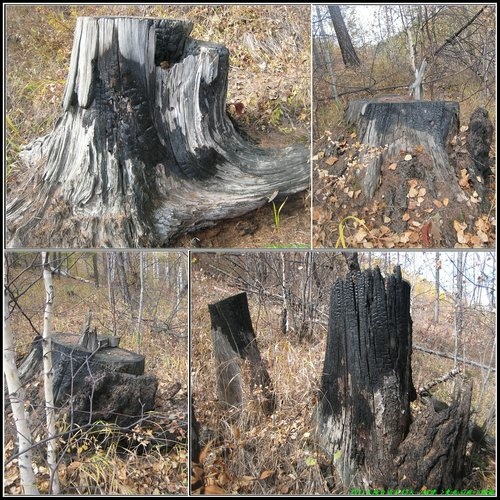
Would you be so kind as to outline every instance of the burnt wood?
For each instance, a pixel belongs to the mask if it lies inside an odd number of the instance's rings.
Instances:
[[[244,360],[248,361],[250,376],[250,388],[253,396],[257,398],[263,413],[267,415],[272,414],[275,408],[275,396],[270,376],[265,366],[259,350],[248,307],[248,301],[246,293],[240,293],[208,306],[211,319],[211,327],[216,367],[218,396],[221,403],[230,408],[239,408],[244,404],[242,364]]]
[[[51,134],[35,140],[20,155],[33,172],[33,177],[27,180],[24,192],[9,201],[7,208],[8,244],[12,247],[170,247],[179,235],[215,224],[218,220],[240,216],[264,205],[276,190],[280,199],[309,187],[309,149],[303,145],[272,149],[262,149],[246,141],[238,134],[226,113],[226,97],[229,66],[229,51],[225,46],[191,39],[192,22],[179,20],[124,17],[81,17],[77,21],[69,72],[63,102],[63,112]]]

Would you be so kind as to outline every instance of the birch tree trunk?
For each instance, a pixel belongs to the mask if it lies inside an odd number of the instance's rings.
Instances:
[[[136,351],[140,354],[141,342],[141,330],[143,309],[144,299],[144,287],[145,283],[144,274],[145,270],[144,269],[145,265],[144,260],[145,260],[145,256],[144,252],[140,252],[140,294],[138,312],[137,335],[136,342],[137,340]]]
[[[464,261],[462,252],[457,252],[456,267],[456,282],[455,305],[455,339],[454,362],[454,368],[456,368],[458,363],[458,359],[460,355],[461,345],[461,341],[463,326],[463,283]]]
[[[106,265],[107,273],[108,294],[109,302],[112,314],[113,335],[116,335],[117,331],[116,318],[116,303],[114,289],[113,285],[115,269],[114,258],[115,254],[111,253],[103,254]]]
[[[51,493],[57,495],[60,491],[59,481],[57,469],[57,443],[54,437],[56,434],[56,421],[53,388],[53,378],[54,376],[52,358],[52,339],[53,325],[52,327],[53,313],[54,289],[52,282],[52,274],[48,252],[42,252],[43,272],[43,276],[45,288],[45,302],[44,319],[42,347],[43,351],[44,389],[45,396],[47,431],[47,463],[49,468],[51,481]]]
[[[23,193],[8,202],[9,247],[168,247],[180,234],[213,225],[214,221],[240,216],[266,204],[271,193],[278,191],[282,197],[307,189],[309,185],[309,150],[301,144],[271,151],[258,148],[241,138],[226,113],[226,95],[230,52],[223,46],[191,39],[192,22],[179,20],[125,17],[80,17],[77,22],[69,71],[63,102],[63,113],[51,134],[36,140],[22,153],[22,157],[35,173]]]
[[[440,301],[440,270],[441,268],[440,253],[436,251],[435,258],[435,293],[434,316],[434,323],[439,323]]]
[[[338,95],[336,85],[336,80],[334,70],[333,61],[328,47],[326,41],[326,35],[324,27],[323,20],[321,12],[319,5],[315,5],[316,13],[318,20],[320,33],[320,37],[316,46],[317,48],[316,52],[322,55],[323,62],[327,69],[331,82],[330,81],[333,99],[338,99]]]
[[[11,405],[13,417],[17,432],[19,453],[19,465],[21,484],[25,495],[39,495],[32,463],[32,439],[28,421],[28,417],[24,407],[25,393],[20,381],[16,364],[12,333],[10,324],[9,297],[7,283],[5,280],[4,285],[4,318],[3,349],[4,371],[8,394],[8,398]],[[7,272],[5,271],[4,275],[6,280]],[[6,266],[6,260],[3,265]]]

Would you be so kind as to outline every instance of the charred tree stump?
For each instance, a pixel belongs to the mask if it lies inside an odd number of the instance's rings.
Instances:
[[[440,188],[445,188],[448,196],[452,193],[461,202],[463,197],[457,182],[455,187],[450,180],[456,178],[455,167],[449,162],[450,140],[457,134],[459,126],[459,104],[454,102],[416,101],[398,96],[391,96],[378,99],[350,101],[346,114],[347,122],[356,126],[358,138],[364,149],[360,156],[363,172],[362,187],[364,195],[370,199],[373,197],[380,181],[381,167],[386,160],[398,161],[402,152],[414,153],[417,149],[427,167],[423,173],[434,196],[438,197]]]
[[[416,492],[422,491],[425,487],[427,491],[432,490],[443,492],[449,489],[461,488],[462,479],[465,475],[465,465],[464,460],[469,431],[468,425],[472,391],[472,383],[463,381],[457,388],[457,393],[451,406],[438,408],[431,404],[427,405],[422,412],[418,414],[405,441],[401,445],[395,463],[398,476],[398,487],[405,489],[410,489]]]
[[[317,441],[332,460],[341,483],[345,488],[384,489],[412,488],[417,492],[425,486],[441,490],[459,486],[463,475],[470,403],[470,387],[465,385],[462,393],[457,393],[454,403],[442,414],[428,407],[412,421],[410,404],[417,396],[412,380],[411,363],[412,341],[412,322],[410,314],[410,284],[402,279],[400,267],[395,267],[395,273],[384,280],[379,269],[349,272],[346,279],[337,281],[332,289],[328,338],[321,385],[321,398],[315,411],[317,426]]]
[[[80,425],[99,420],[111,421],[124,426],[139,420],[145,412],[154,409],[156,392],[158,383],[156,377],[144,375],[145,361],[144,356],[116,347],[109,347],[104,337],[98,338],[99,344],[96,349],[91,350],[79,344],[79,334],[63,333],[52,336],[53,351],[54,395],[55,404],[60,405],[70,399],[73,421]]]
[[[213,225],[217,220],[239,216],[264,205],[275,190],[283,197],[306,189],[309,184],[308,149],[300,145],[274,150],[266,150],[253,146],[238,135],[225,110],[229,59],[228,50],[223,46],[190,38],[191,22],[163,19],[120,17],[83,17],[77,21],[69,72],[63,102],[63,112],[50,135],[35,140],[21,155],[34,172],[23,193],[8,202],[8,246],[41,247],[147,247],[169,246],[182,233]]]
[[[389,484],[394,473],[393,459],[410,426],[410,400],[416,396],[411,377],[411,344],[412,326],[410,314],[410,284],[402,279],[399,267],[394,275],[388,278],[387,289],[378,267],[373,271],[348,273],[346,280],[338,280],[332,289],[328,338],[321,387],[322,398],[317,411],[319,443],[333,459],[334,464],[342,482],[346,487],[361,487],[367,489]]]
[[[487,186],[489,179],[492,174],[489,155],[493,136],[493,125],[489,117],[488,111],[483,108],[479,107],[472,114],[469,123],[466,142],[466,147],[470,157],[470,162],[468,168],[473,185],[478,194],[484,208],[487,208]]]
[[[275,396],[270,377],[261,357],[257,344],[251,320],[246,293],[240,293],[208,306],[210,311],[212,336],[215,357],[217,378],[217,390],[219,399],[227,408],[241,408],[244,402],[243,393],[243,380],[240,362],[244,360],[248,360],[251,382],[251,389],[253,396],[258,398],[261,407],[264,414],[269,415],[273,413],[275,408]]]

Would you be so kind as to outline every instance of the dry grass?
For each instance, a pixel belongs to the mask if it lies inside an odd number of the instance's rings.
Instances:
[[[207,304],[216,302],[241,291],[230,285],[235,282],[228,277],[210,274],[201,269],[208,269],[210,258],[217,259],[216,266],[221,267],[220,257],[205,255],[194,262],[192,280],[192,391],[197,419],[202,429],[201,438],[203,449],[199,460],[203,470],[195,468],[195,479],[204,479],[205,493],[274,494],[330,494],[332,490],[326,482],[328,459],[318,449],[313,439],[314,433],[312,417],[324,358],[326,338],[325,330],[317,324],[312,343],[300,342],[292,335],[283,336],[279,329],[280,308],[253,294],[248,294],[250,312],[259,348],[275,388],[277,399],[277,409],[271,417],[263,416],[258,406],[258,394],[250,394],[245,383],[244,408],[238,413],[228,412],[219,405],[215,385],[215,370],[210,329],[210,319]],[[433,297],[431,286],[410,277],[418,295],[413,304],[414,342],[424,346],[453,352],[453,339],[450,335],[451,307],[443,296],[440,324],[430,331],[428,325],[433,314]],[[414,351],[412,360],[414,385],[419,387],[450,371],[454,361]],[[472,418],[481,425],[496,396],[496,375],[491,375],[482,395],[480,388],[484,372],[465,366],[465,376],[474,380],[473,405],[475,412]],[[495,481],[496,475],[492,459],[480,451],[481,456],[472,457],[476,467],[466,480],[476,488],[491,488]],[[473,341],[484,344],[490,341],[486,328],[478,332],[474,327],[475,311],[466,311],[463,338],[469,357],[479,355],[479,350],[472,350]],[[453,391],[453,381],[436,386],[432,391],[435,396],[449,402]],[[494,315],[483,317],[483,322],[494,322]],[[243,362],[243,374],[247,368]]]
[[[167,257],[172,260],[171,268],[177,256],[171,253],[169,257],[159,255],[161,277],[157,280],[153,274],[150,255],[148,262],[140,351],[146,358],[145,374],[156,374],[159,383],[155,410],[147,420],[168,419],[164,427],[185,436],[184,440],[167,453],[154,446],[148,446],[151,436],[150,425],[146,422],[136,427],[126,439],[131,439],[130,445],[123,446],[124,433],[112,426],[98,426],[62,438],[59,442],[60,450],[65,450],[59,469],[62,491],[71,494],[177,494],[187,492],[187,389],[188,382],[187,331],[187,295],[182,301],[168,332],[155,330],[153,320],[156,316],[156,325],[166,324],[176,302],[175,274],[170,284],[163,274]],[[116,287],[116,310],[114,315],[109,303],[107,285],[102,283],[106,276],[100,275],[101,287],[65,277],[53,278],[55,294],[54,315],[54,332],[80,332],[89,309],[93,310],[93,323],[99,334],[115,334],[121,337],[120,347],[136,352],[137,302],[139,291],[138,277],[129,272],[128,281],[133,303],[132,307],[127,306]],[[40,332],[42,328],[45,292],[39,265],[15,281],[11,289],[26,292],[19,301],[24,316],[17,307],[10,317],[17,356],[27,354],[35,334],[26,317]],[[38,377],[27,386],[31,417],[32,430],[35,440],[45,439],[42,381]],[[94,281],[88,255],[72,253],[70,274]],[[44,457],[44,446],[35,451],[37,481],[41,494],[49,491],[48,473]],[[12,461],[6,465],[6,492],[16,494],[20,492],[17,461]],[[10,416],[7,412],[5,423],[5,458],[10,457],[15,450],[16,441]],[[10,279],[17,275],[36,254],[18,254],[18,263],[9,270]],[[173,399],[168,398],[169,388],[176,382],[181,383],[181,389]],[[69,430],[62,415],[58,422],[59,432]],[[131,265],[137,264],[138,255],[133,253]]]

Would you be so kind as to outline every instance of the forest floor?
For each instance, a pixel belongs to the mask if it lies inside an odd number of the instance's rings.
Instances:
[[[230,51],[230,67],[228,79],[227,112],[243,135],[263,148],[277,148],[297,143],[310,144],[310,6],[200,6],[121,5],[98,6],[8,6],[6,19],[7,43],[7,196],[14,196],[16,189],[25,185],[26,167],[19,159],[19,150],[34,139],[50,132],[61,111],[61,105],[69,63],[77,16],[127,15],[189,19],[194,23],[192,37],[226,45]],[[215,227],[180,239],[174,246],[190,247],[190,239],[197,237],[203,246],[229,248],[276,246],[281,247],[310,246],[310,197],[305,193],[288,198],[282,210],[279,230],[275,226],[272,205],[266,206],[244,217],[222,221]],[[26,31],[26,23],[30,23],[31,29]]]
[[[231,494],[321,494],[342,493],[340,487],[332,482],[328,458],[318,448],[314,439],[314,424],[312,416],[316,404],[326,345],[326,320],[317,323],[312,338],[301,342],[293,331],[283,335],[280,331],[281,306],[249,293],[249,307],[259,349],[275,389],[277,405],[274,415],[263,416],[250,393],[244,393],[245,406],[239,415],[232,415],[218,406],[208,305],[244,290],[243,286],[237,288],[229,284],[225,276],[206,272],[196,262],[192,269],[192,338],[191,371],[193,404],[200,431],[202,452],[193,465],[191,482],[196,485],[194,493]],[[432,322],[433,309],[430,290],[419,290],[419,295],[414,300],[412,307],[414,313],[413,344],[447,352],[453,352],[453,337],[449,331],[453,323],[451,302],[443,301],[440,322],[436,325]],[[484,385],[485,375],[479,369],[467,367],[466,376],[474,380],[473,406],[476,412],[472,418],[481,424],[496,398],[494,376],[488,375],[488,383]],[[414,384],[418,387],[450,371],[454,361],[414,350],[412,358]],[[495,489],[496,467],[495,457],[480,449],[478,455],[471,457],[473,465],[464,481],[468,489]],[[482,360],[494,340],[495,332],[489,317],[490,326],[478,329],[474,326],[486,320],[472,317],[465,327],[464,341],[468,358]],[[434,395],[449,403],[452,393],[452,381],[439,385]],[[418,404],[412,404],[412,411],[419,411]],[[327,311],[326,298],[320,309]]]
[[[313,171],[313,247],[342,247],[341,235],[347,248],[494,248],[496,233],[495,207],[496,203],[495,179],[489,179],[488,201],[481,206],[467,170],[470,159],[465,146],[455,146],[451,161],[455,163],[456,181],[463,200],[459,202],[451,197],[449,187],[443,184],[435,186],[440,196],[434,198],[424,175],[418,173],[428,171],[425,152],[416,144],[414,150],[401,152],[400,158],[386,159],[381,170],[381,182],[372,199],[368,200],[362,192],[359,173],[363,166],[359,159],[364,146],[359,143],[356,132],[341,122],[336,126],[321,132],[321,137],[314,142]],[[457,144],[465,144],[467,127],[462,127],[456,140]]]
[[[120,494],[125,495],[186,494],[188,485],[188,439],[187,296],[175,319],[172,332],[156,332],[154,324],[160,324],[168,318],[175,298],[166,292],[157,303],[145,308],[142,326],[142,339],[140,351],[145,357],[145,374],[157,376],[158,384],[154,410],[146,415],[146,419],[132,429],[125,431],[111,425],[101,425],[64,434],[57,442],[61,461],[58,469],[62,494]],[[120,347],[137,353],[137,344],[134,335],[137,323],[137,309],[127,305],[117,292],[115,315],[109,307],[108,286],[96,287],[92,281],[87,283],[66,277],[54,277],[53,282],[55,293],[54,332],[80,332],[89,309],[93,312],[92,326],[96,326],[99,334],[112,334],[111,325],[116,322],[115,334],[121,337]],[[28,318],[38,331],[42,331],[45,291],[41,277],[33,272],[23,273],[23,287],[28,282],[33,283],[19,301],[24,315],[16,308],[10,318],[19,366],[28,353],[36,333],[29,323]],[[18,461],[10,458],[17,452],[17,441],[10,408],[6,405],[4,415],[4,491],[8,494],[21,494]],[[45,439],[46,429],[44,406],[43,376],[39,373],[26,383],[26,392],[33,438],[35,443]],[[33,457],[38,488],[43,495],[49,493],[49,473],[46,461],[46,446],[40,445],[34,448]],[[154,444],[156,430],[160,428],[176,436],[176,442],[170,442],[167,447]],[[57,431],[63,433],[68,431],[64,408],[58,410]],[[137,295],[134,283],[129,283],[131,293]],[[85,274],[80,265],[80,274]],[[154,288],[150,283],[149,292]]]

